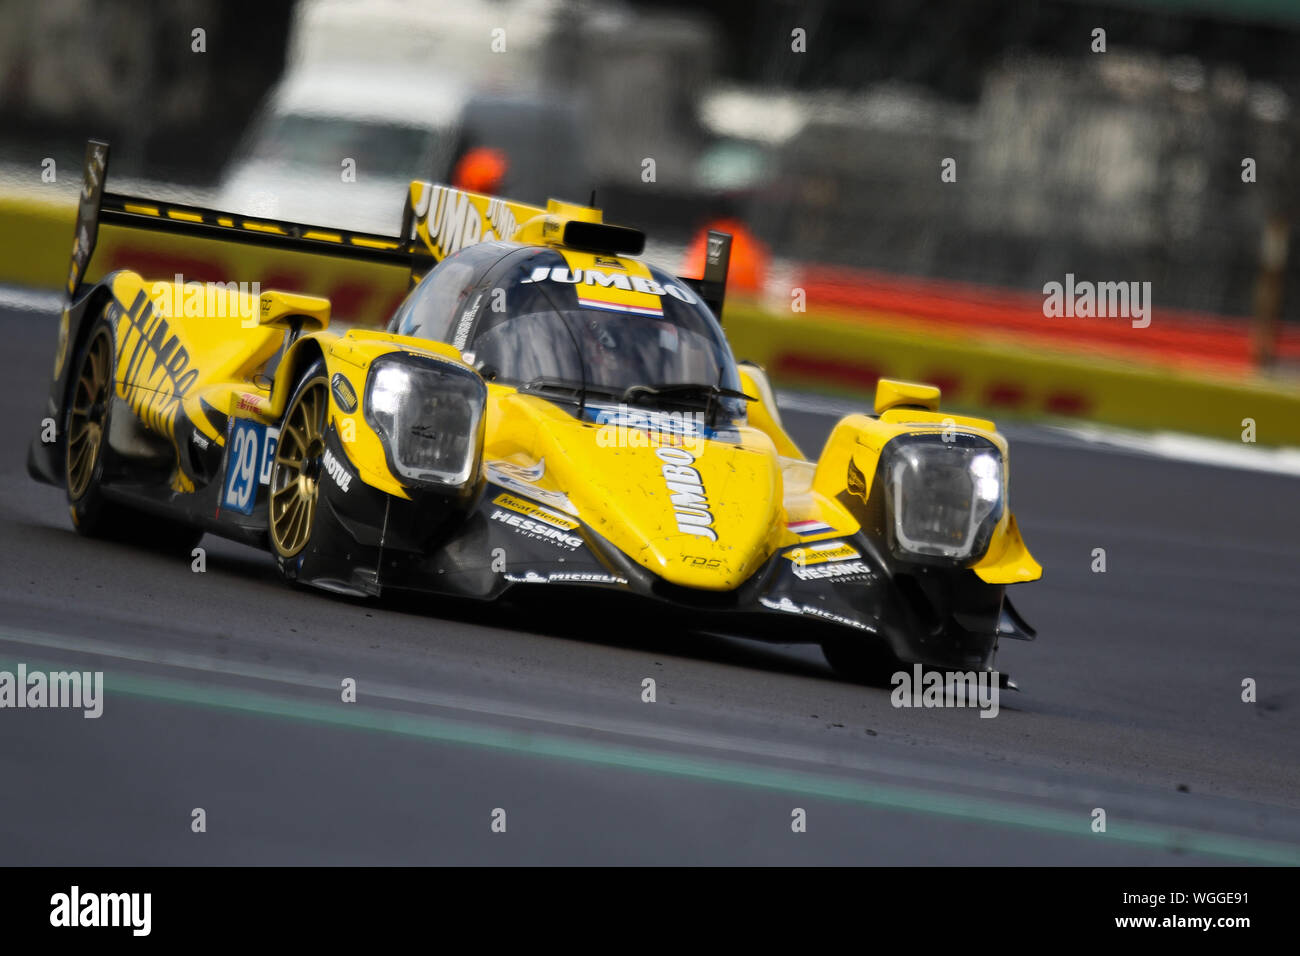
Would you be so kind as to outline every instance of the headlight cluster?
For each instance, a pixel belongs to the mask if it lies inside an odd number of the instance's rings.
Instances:
[[[884,469],[894,548],[906,556],[964,562],[982,556],[1005,507],[1006,490],[1001,450],[987,441],[966,436],[952,443],[927,438],[899,439],[888,446]]]
[[[399,475],[411,481],[451,487],[464,486],[471,478],[477,463],[487,389],[480,378],[471,371],[454,365],[404,356],[400,359],[383,358],[376,361],[369,375],[365,405],[367,421],[383,439],[393,468]]]

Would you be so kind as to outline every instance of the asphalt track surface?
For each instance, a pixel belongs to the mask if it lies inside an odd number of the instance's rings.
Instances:
[[[1004,642],[999,662],[1023,690],[1003,693],[995,720],[968,709],[893,709],[888,691],[835,680],[815,646],[778,646],[689,632],[683,623],[565,603],[511,609],[352,601],[281,585],[266,555],[207,536],[207,572],[194,574],[188,561],[80,538],[71,530],[62,492],[27,479],[24,448],[41,413],[55,336],[50,312],[0,310],[0,668],[103,669],[107,690],[101,719],[61,710],[0,709],[0,864],[1048,864],[1185,865],[1300,862],[1300,587],[1298,479],[1099,450],[1028,429],[1012,434],[1012,502],[1046,579],[1012,591],[1023,614],[1040,629],[1036,643]],[[814,454],[833,421],[828,414],[789,412],[787,425]],[[341,680],[356,679],[358,702],[341,702]],[[1241,701],[1242,679],[1257,680],[1258,702]],[[1107,572],[1091,572],[1093,548],[1106,549]],[[657,702],[641,701],[645,677],[657,681]],[[206,833],[191,832],[193,809],[206,811]],[[1106,832],[1093,832],[1093,808],[1106,810]],[[806,833],[791,831],[795,808],[806,811]],[[505,810],[505,833],[491,829],[496,809]]]

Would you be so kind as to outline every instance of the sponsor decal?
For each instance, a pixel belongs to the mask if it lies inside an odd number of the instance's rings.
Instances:
[[[816,519],[787,522],[787,529],[801,536],[808,536],[827,533],[834,533],[836,529],[821,521]]]
[[[336,372],[331,378],[331,391],[339,408],[346,413],[351,413],[355,411],[358,404],[356,392],[349,380],[340,372]]]
[[[344,493],[348,493],[353,476],[333,454],[331,450],[326,449],[322,460],[323,467],[325,471]]]
[[[860,553],[843,541],[832,541],[804,547],[799,547],[786,552],[783,556],[798,565],[811,565],[829,562],[846,560],[860,557]]]
[[[771,609],[796,614],[809,616],[866,631],[874,630],[864,623],[848,617],[831,612],[813,605],[805,604],[797,604],[788,597],[783,597],[776,601],[767,597],[763,597],[759,599],[762,605]]]
[[[280,429],[275,427],[266,427],[265,432],[261,457],[261,466],[259,472],[259,485],[269,485],[277,448]]]
[[[545,474],[546,467],[544,458],[538,460],[535,464],[528,466],[519,465],[513,462],[503,460],[489,461],[489,466],[504,475],[522,482],[535,482],[540,480]]]
[[[844,582],[867,580],[872,574],[870,567],[860,560],[860,552],[844,541],[831,541],[792,549],[782,555],[792,562],[794,575],[801,580],[832,580]]]
[[[696,296],[684,287],[671,283],[662,283],[650,278],[618,272],[608,272],[597,269],[540,266],[533,269],[529,277],[522,280],[523,284],[548,281],[573,285],[580,305],[589,308],[656,317],[663,317],[662,297],[670,296],[688,304],[697,303]]]
[[[210,444],[207,438],[197,431],[191,431],[191,442],[198,447],[200,451],[206,451]]]
[[[491,514],[491,519],[505,524],[526,537],[552,544],[569,551],[574,551],[583,545],[583,539],[579,536],[571,533],[571,529],[564,529],[541,517],[534,518],[504,507],[496,507]],[[548,515],[551,519],[562,520],[558,516]]]
[[[221,508],[251,515],[256,503],[258,486],[269,483],[280,430],[245,419],[230,419],[230,436],[227,442],[226,471],[220,503]]]
[[[694,295],[683,287],[670,283],[661,283],[651,278],[621,274],[612,274],[593,269],[570,268],[566,266],[548,267],[540,266],[533,269],[528,279],[521,280],[523,284],[546,281],[552,281],[567,284],[632,291],[661,297],[667,294],[690,305],[697,301]]]
[[[442,258],[470,245],[497,238],[510,238],[518,229],[516,217],[509,203],[499,199],[489,199],[485,211],[481,210],[468,193],[447,187],[435,185],[422,191],[415,209],[418,234],[423,232],[434,251]]]
[[[702,537],[714,542],[718,540],[716,531],[712,527],[714,520],[707,494],[698,471],[692,466],[698,457],[684,448],[660,447],[655,450],[662,463],[662,474],[669,492],[679,532],[690,535]]]
[[[115,301],[109,308],[109,319],[116,324],[118,344],[118,393],[147,428],[174,440],[175,417],[200,374],[191,364],[190,355],[163,315],[155,311],[145,292],[141,290],[127,309]]]
[[[504,575],[507,580],[513,583],[546,584],[553,583],[571,583],[627,585],[627,579],[622,577],[602,572],[551,572],[544,574],[533,571],[529,571],[522,575],[508,573]]]
[[[810,566],[795,564],[792,569],[793,573],[801,580],[813,580],[860,581],[871,577],[871,569],[861,561],[848,561],[848,562],[814,565]]]
[[[456,327],[452,344],[458,350],[463,350],[467,342],[469,333],[485,293],[480,292],[474,299],[471,304],[463,313]]]
[[[657,444],[685,445],[697,448],[702,440],[716,437],[716,432],[708,425],[704,413],[688,412],[666,412],[650,411],[621,404],[617,406],[601,405],[587,405],[583,416],[601,427],[596,437],[599,447],[651,447]]]
[[[521,466],[509,461],[499,460],[485,462],[485,470],[490,481],[504,488],[537,500],[572,515],[578,512],[564,493],[537,488],[533,483],[541,479],[545,472],[545,462],[542,458],[534,466]]]
[[[508,494],[503,494],[494,499],[495,504],[547,523],[562,530],[571,531],[578,527],[578,523],[565,517],[554,513],[532,502],[521,499]]]
[[[241,393],[238,397],[235,406],[234,411],[251,411],[258,414],[265,414],[270,401],[259,395],[247,393]]]

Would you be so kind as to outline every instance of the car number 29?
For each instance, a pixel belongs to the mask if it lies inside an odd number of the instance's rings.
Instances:
[[[257,487],[269,483],[279,431],[248,420],[236,419],[233,424],[228,447],[225,482],[221,507],[250,515],[257,501]]]

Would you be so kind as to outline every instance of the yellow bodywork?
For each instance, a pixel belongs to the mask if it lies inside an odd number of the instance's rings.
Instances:
[[[779,550],[857,533],[885,443],[900,436],[954,429],[986,437],[1006,456],[1006,442],[989,421],[939,412],[939,389],[910,383],[881,382],[874,416],[849,415],[834,428],[818,461],[810,462],[784,430],[771,388],[761,368],[745,365],[740,368],[741,386],[749,397],[748,420],[729,440],[661,435],[583,421],[541,397],[489,382],[483,460],[484,476],[510,489],[510,508],[543,508],[562,525],[575,518],[667,583],[720,592],[739,587]],[[332,382],[344,379],[358,407],[345,409],[331,387],[329,417],[350,464],[365,484],[402,499],[412,494],[388,466],[384,445],[363,414],[368,372],[378,357],[401,351],[458,364],[463,357],[450,345],[369,330],[330,331],[327,299],[173,282],[149,282],[133,272],[121,272],[111,282],[112,295],[123,316],[118,325],[117,393],[150,429],[175,441],[177,416],[183,414],[208,441],[225,442],[203,407],[272,426],[281,419],[300,372],[321,356]],[[413,182],[414,231],[438,259],[478,240],[499,237],[556,245],[567,220],[600,222],[599,211],[553,202],[545,209]],[[1042,570],[1025,548],[1009,509],[1002,515],[986,553],[972,568],[985,583],[1002,584],[1036,579]],[[562,250],[571,267],[588,269],[611,264],[630,276],[651,277],[639,260]],[[630,307],[656,296],[642,291],[600,288]],[[301,332],[279,359],[273,379],[265,373],[292,327]],[[191,490],[180,475],[176,490]]]

